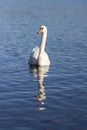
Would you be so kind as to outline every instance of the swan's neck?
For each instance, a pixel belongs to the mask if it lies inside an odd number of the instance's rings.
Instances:
[[[39,56],[43,55],[45,48],[47,35],[47,31],[46,31],[42,33],[42,37],[40,47]]]

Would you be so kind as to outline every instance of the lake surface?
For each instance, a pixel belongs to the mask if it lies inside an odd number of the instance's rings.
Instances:
[[[0,130],[87,130],[87,0],[43,0],[45,1],[37,0],[0,0]],[[29,67],[28,62],[32,50],[35,46],[39,46],[41,37],[36,34],[39,28],[39,27],[44,24],[48,27],[48,35],[47,39],[46,50],[50,58],[51,63],[50,67],[44,67],[34,68]]]

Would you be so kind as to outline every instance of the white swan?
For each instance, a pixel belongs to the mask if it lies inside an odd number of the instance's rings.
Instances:
[[[42,33],[42,37],[40,46],[33,49],[33,50],[30,57],[29,64],[32,65],[45,66],[46,66],[50,65],[50,61],[48,56],[46,52],[45,53],[45,49],[47,34],[47,30],[46,26],[41,26],[39,29],[38,33],[37,31],[38,34]]]

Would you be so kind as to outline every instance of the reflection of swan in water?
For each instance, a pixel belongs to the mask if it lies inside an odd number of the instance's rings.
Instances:
[[[39,93],[40,94],[36,95],[36,99],[38,100],[41,105],[44,105],[44,101],[46,98],[45,87],[44,89],[43,82],[45,76],[46,78],[46,74],[49,70],[49,66],[42,66],[44,67],[41,66],[37,67],[31,66],[30,68],[30,72],[33,73],[34,76],[37,77],[38,81],[38,85]],[[37,108],[40,110],[44,110],[46,108],[42,107]]]

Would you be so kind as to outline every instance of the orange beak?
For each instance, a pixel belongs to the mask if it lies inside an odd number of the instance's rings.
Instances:
[[[42,33],[44,31],[42,30],[44,29],[40,28],[37,33],[38,34]]]

